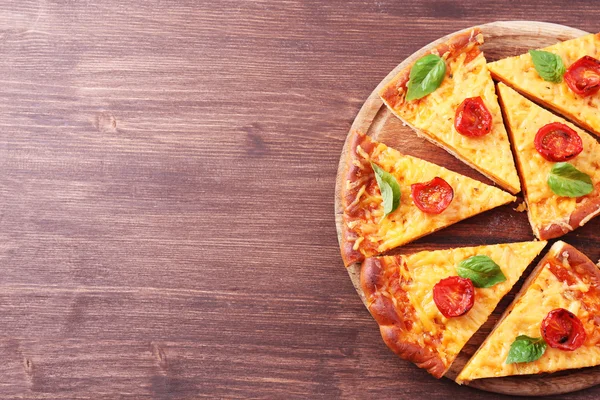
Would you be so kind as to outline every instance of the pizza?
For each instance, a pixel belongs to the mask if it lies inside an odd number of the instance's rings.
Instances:
[[[590,35],[488,64],[480,48],[484,37],[476,27],[433,47],[375,91],[389,111],[424,137],[496,182],[505,191],[396,150],[353,130],[348,137],[338,173],[338,230],[343,261],[367,307],[378,324],[383,341],[394,353],[428,371],[434,377],[450,376],[461,384],[484,378],[543,373],[600,365],[600,268],[572,246],[558,240],[531,273],[490,334],[460,372],[465,356],[456,361],[465,346],[473,337],[551,239],[558,238],[586,224],[600,214],[600,142],[584,128],[600,136],[600,34]],[[522,188],[525,202],[514,210],[527,212],[535,241],[413,252],[396,248],[464,219],[511,202]],[[374,111],[354,126],[368,126],[372,136],[387,128],[387,110],[375,101],[365,109]],[[486,227],[492,232],[503,228],[500,219]]]
[[[538,66],[542,73],[541,76],[534,63],[535,52],[500,60],[488,64],[488,68],[494,78],[501,81],[547,107],[565,116],[580,126],[600,136],[600,96],[597,92],[600,88],[600,33],[597,33],[566,41],[541,49]]]
[[[523,187],[530,223],[536,236],[544,240],[558,237],[581,226],[600,213],[600,145],[595,138],[572,124],[535,104],[504,84],[498,83],[498,90],[505,116],[510,137],[514,147],[519,170],[523,183]],[[569,190],[571,185],[581,185],[585,190]],[[575,182],[578,173],[580,181]]]
[[[600,271],[596,265],[583,254],[569,244],[560,241],[554,244],[529,277],[514,300],[484,342],[457,377],[457,382],[462,383],[481,378],[542,373],[600,365]]]
[[[482,212],[514,201],[515,197],[503,191],[421,159],[405,155],[360,133],[354,133],[349,139],[341,192],[343,212],[343,223],[340,241],[342,257],[346,266],[370,256],[377,255]]]
[[[421,136],[446,150],[456,157],[492,180],[513,194],[520,192],[520,185],[492,79],[486,65],[486,60],[479,47],[483,42],[483,36],[478,28],[452,37],[449,41],[434,48],[430,53],[402,71],[381,89],[379,94],[383,101],[394,114],[411,127]],[[441,82],[434,91],[420,98],[412,98],[411,88],[419,78],[419,73],[430,71],[428,79],[438,71],[444,70],[445,74],[437,73]]]
[[[502,297],[507,294],[528,266],[545,246],[546,242],[535,241],[433,251],[425,251],[410,255],[401,255],[367,258],[362,264],[360,280],[368,308],[379,325],[381,334],[386,344],[401,357],[413,362],[437,378],[443,376],[468,340],[488,318]]]

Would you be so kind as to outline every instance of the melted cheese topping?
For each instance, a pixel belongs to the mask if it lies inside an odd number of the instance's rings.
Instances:
[[[411,335],[422,347],[425,333],[434,336],[441,336],[441,343],[435,349],[449,365],[470,338],[488,318],[502,297],[508,293],[527,267],[545,246],[547,242],[524,242],[517,243],[454,249],[428,252],[421,252],[408,256],[404,256],[405,273],[409,276],[402,288],[407,294],[419,320],[411,329]],[[469,312],[459,317],[447,318],[442,315],[433,301],[433,287],[443,278],[457,275],[456,266],[459,262],[474,255],[487,255],[499,265],[507,280],[490,288],[476,288],[474,305]]]
[[[578,205],[576,198],[560,197],[553,193],[547,183],[548,174],[555,163],[546,160],[539,154],[534,145],[534,139],[538,131],[542,126],[554,122],[564,123],[576,131],[582,140],[584,150],[578,156],[568,162],[591,177],[593,184],[600,183],[600,144],[591,136],[567,121],[536,105],[501,82],[498,87],[504,108],[523,182],[525,195],[527,201],[530,221],[535,234],[539,237],[539,230],[552,223],[563,224],[568,224],[570,217]]]
[[[503,120],[492,80],[482,53],[465,64],[466,52],[455,58],[447,61],[447,75],[438,89],[419,101],[404,102],[392,110],[396,115],[418,129],[431,140],[441,145],[459,158],[513,193],[520,192],[520,185]],[[472,138],[459,134],[454,127],[455,111],[465,98],[481,96],[492,117],[492,129],[489,134],[478,138]]]
[[[572,92],[564,81],[560,83],[552,83],[543,80],[536,71],[529,53],[514,57],[508,58],[488,64],[489,70],[501,80],[534,98],[536,98],[600,135],[600,95],[593,95],[589,97],[582,97]],[[576,39],[570,40],[542,49],[560,56],[566,68],[585,55],[600,59],[600,34],[591,34]]]
[[[375,248],[375,253],[363,252],[366,256],[377,254],[409,242],[469,217],[515,200],[515,197],[499,189],[482,183],[444,168],[417,158],[403,155],[397,151],[379,143],[369,155],[358,146],[355,160],[359,160],[361,167],[371,169],[369,161],[374,162],[397,179],[401,190],[401,200],[397,209],[384,218],[381,194],[378,189],[371,191],[365,190],[372,182],[364,182],[352,206],[364,210],[364,219],[357,217],[362,222],[354,225],[352,229],[356,235],[355,249]],[[448,182],[454,191],[454,198],[448,207],[440,214],[427,214],[416,207],[411,196],[411,184],[429,181],[436,177],[440,177]],[[349,228],[355,221],[347,221]],[[348,180],[347,187],[352,184]],[[373,175],[371,181],[375,180]]]
[[[546,263],[523,296],[517,298],[510,314],[500,321],[493,331],[456,379],[459,383],[476,379],[494,377],[552,372],[565,369],[593,366],[600,364],[600,346],[592,345],[587,339],[584,345],[573,351],[565,351],[548,347],[540,359],[532,362],[508,364],[505,363],[511,345],[518,335],[527,335],[531,337],[541,337],[540,329],[542,321],[551,310],[558,308],[564,308],[577,315],[584,324],[589,337],[589,331],[594,329],[589,321],[590,317],[580,301],[571,294],[575,291],[585,294],[589,289],[589,285],[581,281],[569,286],[565,283],[558,280],[554,274],[550,271]]]

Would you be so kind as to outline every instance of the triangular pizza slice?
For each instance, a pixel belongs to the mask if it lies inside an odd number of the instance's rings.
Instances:
[[[511,193],[515,194],[520,191],[520,185],[492,79],[486,65],[486,60],[479,47],[483,42],[483,36],[478,28],[452,37],[449,41],[434,48],[429,54],[403,70],[380,90],[379,94],[383,101],[394,114],[415,130],[418,135],[443,148],[462,161],[497,183]],[[436,65],[444,73],[442,82],[434,91],[420,98],[412,98],[410,86],[415,86],[419,77],[429,71],[422,84],[426,90],[430,86],[436,71]],[[432,54],[442,58],[432,58]]]
[[[405,155],[383,144],[374,141],[364,134],[354,133],[349,139],[346,155],[346,170],[341,179],[341,193],[343,212],[343,223],[340,241],[342,257],[346,266],[414,240],[469,217],[513,201],[515,197],[497,188],[490,186],[421,159]]]
[[[558,237],[581,226],[600,213],[600,145],[595,138],[563,119],[535,104],[504,84],[498,83],[498,90],[515,153],[523,185],[523,189],[528,207],[528,216],[535,235],[542,240]]]
[[[413,362],[439,379],[445,374],[465,344],[489,317],[502,297],[508,293],[528,266],[545,246],[546,242],[535,241],[433,251],[425,251],[414,254],[369,258],[364,261],[361,271],[361,284],[369,310],[379,325],[381,334],[387,346],[401,357]]]
[[[600,32],[562,42],[539,50],[536,58],[529,53],[496,61],[488,64],[488,68],[494,78],[505,83],[539,103],[560,113],[581,126],[600,136],[600,67]],[[538,66],[542,74],[536,68],[533,60],[537,60]]]
[[[583,254],[570,245],[560,241],[554,244],[529,277],[514,300],[484,342],[457,377],[457,382],[464,383],[475,379],[516,375],[533,374],[600,365],[600,271],[596,265]]]

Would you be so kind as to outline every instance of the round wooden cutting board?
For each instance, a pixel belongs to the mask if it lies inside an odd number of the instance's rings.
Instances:
[[[443,150],[416,136],[414,132],[389,112],[377,94],[380,88],[395,76],[399,71],[419,58],[428,50],[460,32],[455,32],[427,45],[403,61],[383,79],[364,103],[353,124],[350,132],[356,130],[366,133],[373,138],[406,154],[419,157],[489,184],[493,183]],[[513,210],[523,200],[520,194],[517,203],[494,209],[444,229],[391,252],[409,254],[417,251],[533,240],[533,235],[526,214]],[[583,31],[560,25],[530,21],[491,22],[480,26],[485,39],[482,49],[488,62],[502,58],[521,54],[530,49],[543,47],[587,34]],[[600,367],[596,367],[549,374],[475,380],[469,386],[492,392],[514,395],[525,395],[536,396],[566,393],[586,388],[600,383]],[[502,312],[512,300],[525,278],[537,263],[540,255],[509,294],[501,302],[487,322],[469,341],[446,376],[453,379],[489,333]],[[600,219],[596,219],[581,228],[560,238],[573,245],[594,260],[600,258]],[[335,194],[336,226],[339,240],[342,225],[340,188],[347,144],[346,140],[339,163]],[[361,299],[366,301],[359,284],[360,263],[348,267],[349,275]]]

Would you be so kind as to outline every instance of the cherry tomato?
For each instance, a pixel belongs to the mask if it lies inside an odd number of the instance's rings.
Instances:
[[[411,187],[411,195],[416,206],[425,213],[434,214],[439,214],[447,208],[453,199],[454,193],[453,188],[443,179],[439,177],[436,177],[429,182],[412,184]]]
[[[474,292],[474,286],[471,280],[466,278],[462,278],[458,276],[451,276],[441,280],[433,287],[433,298],[438,310],[447,318],[460,316],[468,312],[474,304],[475,293]]]
[[[550,347],[568,351],[572,351],[580,347],[584,342],[586,338],[586,333],[583,324],[574,314],[567,310],[562,308],[557,308],[548,313],[541,325],[541,333],[545,341]]]
[[[540,128],[535,137],[534,142],[535,147],[540,154],[548,161],[557,162],[567,161],[572,159],[582,152],[583,146],[581,138],[575,131],[565,124],[559,122],[556,122],[545,125]]]
[[[480,96],[476,97],[466,98],[459,106],[456,111],[454,123],[455,129],[462,135],[470,137],[480,137],[486,135],[491,131],[492,123],[492,117]]]
[[[566,71],[564,77],[566,83],[573,92],[581,96],[586,97],[594,94],[600,90],[600,61],[590,56],[584,56],[571,65]]]

